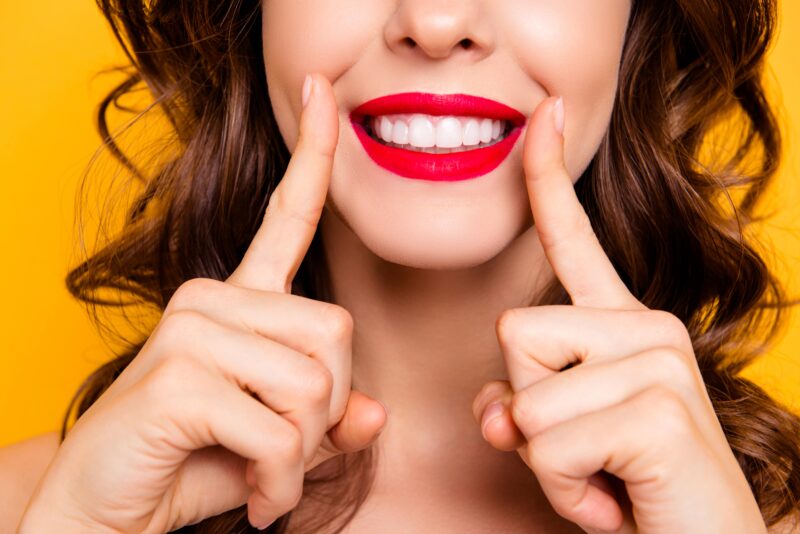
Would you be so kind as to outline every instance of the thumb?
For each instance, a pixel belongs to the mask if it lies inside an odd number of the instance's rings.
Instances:
[[[306,469],[308,470],[331,458],[340,454],[354,452],[365,448],[373,443],[385,426],[388,418],[388,412],[383,404],[356,390],[351,390],[343,418],[328,431],[323,438],[318,455]]]
[[[472,408],[475,419],[481,427],[481,431],[485,440],[496,449],[503,451],[514,451],[526,444],[525,438],[514,422],[511,413],[511,401],[513,393],[510,383],[505,380],[496,380],[486,383],[474,400]]]

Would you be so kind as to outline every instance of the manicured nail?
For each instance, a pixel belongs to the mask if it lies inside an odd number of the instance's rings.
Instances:
[[[485,430],[487,425],[494,419],[503,413],[504,407],[502,401],[495,401],[488,406],[485,410],[482,417],[481,425],[482,431],[485,437]]]
[[[563,97],[559,97],[554,105],[553,111],[554,125],[556,130],[559,134],[563,134],[565,123],[565,112],[564,108]]]
[[[305,108],[310,98],[312,89],[313,81],[311,76],[308,73],[305,78],[302,90],[302,102],[303,108]]]

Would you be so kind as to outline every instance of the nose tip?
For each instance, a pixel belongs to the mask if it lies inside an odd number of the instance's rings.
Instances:
[[[486,55],[494,45],[490,30],[481,19],[476,3],[468,1],[456,3],[433,0],[409,0],[402,3],[386,27],[386,41],[392,49],[399,53],[413,54],[420,53],[432,59],[443,59],[462,52],[478,56]]]

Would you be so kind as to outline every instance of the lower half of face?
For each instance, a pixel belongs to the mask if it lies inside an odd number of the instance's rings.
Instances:
[[[522,165],[525,122],[539,103],[550,95],[563,95],[566,111],[566,165],[575,180],[589,165],[607,129],[617,87],[618,68],[630,9],[630,0],[595,1],[591,0],[478,0],[455,3],[442,0],[266,0],[263,12],[264,56],[271,102],[282,136],[291,151],[295,146],[300,114],[300,89],[306,72],[322,72],[332,83],[340,112],[340,132],[325,217],[336,217],[376,256],[392,263],[427,269],[459,269],[477,266],[494,258],[532,224]],[[441,98],[436,95],[470,95],[466,97]]]

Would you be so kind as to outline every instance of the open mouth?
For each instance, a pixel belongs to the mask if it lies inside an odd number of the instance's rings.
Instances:
[[[488,173],[499,165],[509,154],[525,122],[525,117],[514,109],[490,99],[461,94],[401,93],[367,101],[351,113],[351,123],[367,154],[378,165],[398,175],[409,178],[439,181],[451,181],[472,178]]]
[[[377,141],[388,146],[409,150],[433,154],[445,154],[488,147],[504,139],[510,131],[511,125],[509,121],[496,119],[464,116],[442,116],[418,114],[397,114],[374,117],[365,115],[363,125],[368,135]]]

